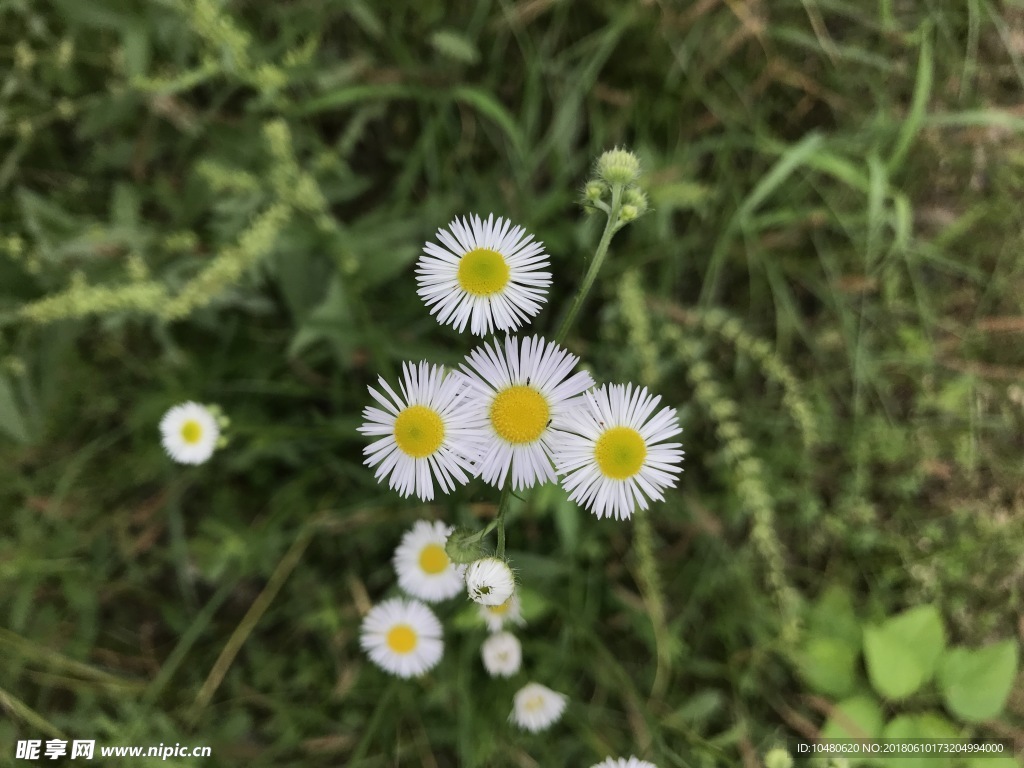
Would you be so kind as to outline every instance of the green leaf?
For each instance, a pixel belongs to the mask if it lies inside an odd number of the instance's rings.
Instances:
[[[808,616],[808,634],[829,638],[841,642],[856,654],[861,650],[862,630],[853,607],[853,603],[848,590],[838,585],[833,585],[824,590],[810,610]]]
[[[888,740],[921,739],[950,739],[959,737],[958,729],[940,714],[931,712],[898,716],[888,723],[883,730],[883,739]],[[929,754],[917,756],[912,755],[895,759],[889,757],[886,763],[901,768],[949,768],[953,763],[952,757],[939,754]]]
[[[914,693],[933,676],[938,659],[945,647],[945,635],[940,614],[934,606],[919,606],[889,619],[879,627],[864,627],[864,654],[869,678],[873,688],[888,700],[902,700]]]
[[[977,722],[990,719],[999,714],[1003,707],[1016,677],[1018,660],[1016,643],[1011,639],[975,650],[957,647],[949,650],[942,659],[938,671],[939,686],[946,706],[954,715],[967,722]]]
[[[878,738],[882,730],[882,713],[878,702],[870,696],[858,695],[844,700],[835,705],[832,714],[821,730],[822,739]]]
[[[797,656],[797,668],[803,678],[812,689],[818,692],[838,697],[845,696],[851,692],[856,681],[855,667],[858,653],[842,641],[829,637],[811,636]]]

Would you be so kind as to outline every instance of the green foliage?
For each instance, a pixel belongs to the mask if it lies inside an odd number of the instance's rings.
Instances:
[[[977,649],[952,648],[942,657],[939,669],[939,685],[945,705],[954,714],[965,721],[976,722],[988,720],[998,715],[1004,706],[1017,674],[1018,656],[1017,644],[1012,639]]]
[[[931,679],[940,657],[945,649],[945,633],[940,614],[934,606],[918,606],[891,618],[879,626],[865,626],[864,631],[864,650],[867,672],[873,688],[889,700],[899,700],[911,695]]]
[[[1024,189],[1023,121],[1013,110],[1023,79],[1014,3],[703,2],[247,3],[236,0],[0,0],[0,626],[0,743],[63,734],[122,743],[211,743],[217,765],[590,765],[609,755],[639,754],[662,767],[750,765],[810,723],[838,733],[845,712],[875,734],[1002,736],[1022,730],[1016,644],[1008,640],[1023,609],[1022,403],[1020,198]],[[605,201],[610,188],[584,186],[598,155],[620,144],[636,149],[649,199],[625,201],[644,215],[617,237],[568,344],[602,380],[643,382],[680,411],[688,464],[679,485],[635,527],[594,520],[545,487],[513,505],[509,548],[524,583],[524,650],[535,676],[571,694],[572,706],[557,731],[529,737],[506,725],[513,685],[487,679],[477,659],[484,630],[472,609],[445,614],[447,657],[429,679],[398,686],[367,662],[358,645],[359,616],[394,585],[390,556],[404,528],[424,516],[479,530],[493,517],[493,498],[479,485],[426,506],[385,494],[364,466],[358,427],[368,385],[409,359],[457,363],[467,344],[424,313],[411,274],[422,243],[456,214],[506,214],[546,243],[556,281],[533,333],[556,329],[600,235],[576,201]],[[219,403],[232,420],[232,444],[203,468],[173,468],[159,449],[156,426],[167,407],[184,399]],[[969,763],[1003,768],[1011,757]]]

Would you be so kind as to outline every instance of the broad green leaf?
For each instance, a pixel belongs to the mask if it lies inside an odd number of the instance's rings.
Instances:
[[[797,656],[797,664],[798,670],[805,681],[815,691],[837,697],[848,695],[853,689],[856,679],[855,667],[858,653],[842,641],[829,637],[811,636]]]
[[[902,700],[914,693],[933,676],[936,663],[945,646],[945,636],[940,615],[934,606],[921,606],[909,610],[888,620],[878,627],[864,627],[864,653],[869,678],[873,688],[888,700]]]
[[[862,638],[862,629],[855,612],[849,591],[839,585],[833,585],[824,590],[810,610],[808,616],[808,634],[829,638],[843,643],[856,654],[860,650]]]
[[[931,711],[919,714],[899,715],[888,723],[883,730],[883,739],[888,740],[925,739],[949,739],[958,737],[957,728],[942,716]],[[917,756],[913,755],[896,758],[887,758],[886,763],[897,768],[949,768],[953,763],[952,757],[939,754],[929,754]]]
[[[952,648],[944,655],[939,666],[938,675],[939,686],[946,706],[958,718],[971,722],[979,722],[995,717],[1002,709],[1016,677],[1018,660],[1016,644],[1012,639],[978,649]]]
[[[828,720],[821,729],[821,738],[829,740],[877,738],[881,734],[883,718],[880,706],[874,698],[866,695],[858,695],[844,700],[835,705]],[[850,759],[850,765],[861,765],[877,763],[876,759]]]

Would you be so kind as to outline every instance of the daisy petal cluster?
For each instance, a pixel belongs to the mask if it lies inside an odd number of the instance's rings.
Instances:
[[[400,598],[393,598],[374,606],[363,619],[359,642],[373,662],[386,671],[401,678],[419,677],[438,664],[443,654],[442,626],[434,613],[422,602]]]
[[[510,720],[523,729],[535,733],[545,730],[559,720],[567,704],[566,696],[536,682],[530,682],[515,694]]]
[[[666,441],[682,433],[675,410],[667,407],[655,412],[661,398],[629,384],[602,386],[586,394],[586,407],[578,409],[568,416],[565,428],[568,433],[558,443],[555,459],[559,474],[565,475],[561,484],[572,500],[586,507],[598,517],[629,518],[636,508],[647,509],[650,500],[663,500],[663,489],[674,486],[683,456],[680,443]]]
[[[495,330],[504,331],[515,330],[540,311],[552,274],[545,270],[549,262],[542,243],[537,242],[520,227],[503,218],[495,220],[492,213],[484,222],[477,215],[451,221],[447,230],[439,229],[436,235],[441,244],[426,243],[416,269],[418,293],[441,324],[449,324],[461,332],[468,326],[472,334],[483,336]]]
[[[383,393],[369,386],[370,395],[383,407],[366,407],[363,412],[364,424],[357,429],[363,434],[380,438],[364,449],[367,466],[376,467],[375,478],[379,481],[386,477],[390,487],[404,497],[414,494],[425,502],[434,499],[434,481],[445,494],[455,489],[456,484],[466,484],[475,473],[474,462],[478,454],[479,431],[466,426],[472,404],[466,397],[465,378],[423,361],[416,365],[404,363],[399,395],[380,376],[379,383]]]
[[[220,435],[220,426],[217,418],[211,408],[189,401],[173,407],[166,412],[159,425],[162,444],[168,455],[175,461],[183,464],[198,465],[207,461],[218,446]]]
[[[393,560],[400,588],[409,595],[428,602],[437,602],[453,597],[463,590],[465,567],[458,567],[450,561],[444,546],[453,528],[437,521],[433,522],[419,520],[404,535],[394,555]]]
[[[507,632],[499,632],[490,635],[483,643],[481,649],[482,661],[487,671],[491,676],[510,677],[518,672],[521,666],[522,658],[522,651],[520,642],[515,636]]]
[[[658,767],[654,764],[632,756],[628,758],[609,758],[590,767],[592,768],[656,768]]]
[[[566,418],[580,402],[580,396],[594,384],[588,372],[572,372],[580,358],[537,336],[524,338],[506,337],[504,345],[486,344],[472,351],[462,367],[471,393],[470,425],[484,437],[479,471],[486,483],[502,488],[510,475],[513,489],[517,490],[557,479],[552,464],[552,455],[558,444]]]

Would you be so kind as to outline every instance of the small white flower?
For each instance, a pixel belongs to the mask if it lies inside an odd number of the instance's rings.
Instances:
[[[216,449],[220,431],[216,418],[207,408],[194,402],[189,401],[175,406],[167,411],[160,422],[160,429],[163,447],[173,460],[180,463],[198,465],[208,460]]]
[[[462,333],[468,323],[472,334],[482,336],[495,330],[507,331],[516,329],[539,312],[551,281],[551,272],[543,271],[550,263],[541,243],[533,241],[533,235],[524,237],[525,231],[502,217],[494,221],[492,213],[485,222],[473,214],[469,221],[455,219],[449,225],[450,232],[440,228],[436,235],[442,246],[427,242],[416,268],[418,293],[441,324],[449,324]]]
[[[546,729],[560,718],[567,704],[567,697],[535,682],[530,682],[514,695],[514,705],[510,718],[515,724],[524,729],[535,733]]]
[[[510,472],[514,491],[548,481],[557,482],[552,462],[552,452],[559,442],[568,414],[583,403],[580,395],[594,384],[588,372],[571,373],[579,358],[538,336],[524,338],[506,337],[504,346],[486,344],[472,351],[462,367],[470,384],[473,404],[468,423],[485,437],[478,469],[485,482],[501,488]]]
[[[360,643],[373,662],[386,671],[403,678],[420,676],[437,665],[443,654],[442,626],[429,607],[419,601],[393,597],[373,607],[367,614],[362,622]]]
[[[630,385],[606,385],[586,394],[586,406],[575,410],[566,420],[566,433],[556,447],[555,461],[558,473],[563,476],[562,486],[570,495],[571,500],[586,507],[599,518],[606,516],[627,520],[637,508],[648,509],[648,500],[663,500],[663,489],[675,485],[683,456],[680,443],[663,442],[682,433],[675,409],[666,407],[654,414],[661,397],[648,394],[646,388],[637,389]]]
[[[393,562],[401,589],[412,596],[428,602],[436,602],[453,597],[461,591],[464,585],[464,568],[460,569],[451,562],[445,550],[446,541],[453,528],[442,523],[421,520],[416,522],[410,530],[405,533],[394,555]]]
[[[481,651],[483,663],[487,671],[491,676],[510,677],[520,670],[522,657],[521,644],[515,636],[507,632],[492,633],[482,644]]]
[[[506,562],[496,557],[486,557],[477,560],[470,564],[466,572],[466,582],[467,592],[470,598],[481,605],[490,606],[496,606],[502,604],[512,596],[515,585],[514,574]]]
[[[632,756],[628,758],[608,758],[590,768],[656,768],[658,767],[654,764]]]
[[[423,501],[434,499],[434,479],[445,494],[455,489],[457,482],[465,485],[476,472],[474,462],[479,453],[482,432],[467,426],[468,416],[474,405],[466,395],[465,380],[461,374],[446,373],[441,366],[432,366],[424,361],[416,365],[404,363],[399,396],[381,377],[378,382],[388,397],[369,386],[370,395],[385,409],[366,407],[363,412],[364,424],[357,429],[361,434],[382,437],[363,449],[368,467],[376,466],[375,479],[388,478],[390,487],[406,497],[414,493]]]
[[[507,600],[498,605],[479,605],[479,611],[481,616],[485,621],[490,632],[497,632],[501,630],[506,622],[520,626],[525,624],[521,611],[521,604],[518,592],[514,592]]]

